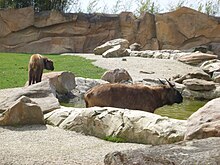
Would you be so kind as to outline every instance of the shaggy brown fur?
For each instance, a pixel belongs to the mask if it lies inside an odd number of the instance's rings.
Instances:
[[[124,84],[113,84],[107,83],[109,84],[105,84],[97,86],[88,91],[84,96],[85,101],[86,103],[86,107],[98,106],[103,107],[112,107],[125,108],[137,110],[141,110],[149,112],[154,112],[156,108],[161,107],[164,105],[171,105],[174,103],[181,103],[183,99],[179,91],[172,87],[167,85],[156,86],[154,87],[141,85],[137,85],[133,84],[134,85]]]
[[[39,54],[33,54],[30,59],[28,67],[29,67],[29,85],[34,84],[40,82],[41,82],[43,71],[43,69],[51,70],[52,71],[54,70],[53,61],[49,59],[46,57],[44,57]]]

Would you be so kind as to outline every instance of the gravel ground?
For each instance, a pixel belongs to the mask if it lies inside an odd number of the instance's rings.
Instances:
[[[93,137],[80,134],[70,131],[66,131],[56,127],[49,126],[33,125],[34,126],[12,127],[0,127],[0,164],[27,165],[38,164],[55,164],[88,165],[99,165],[103,164],[104,157],[107,153],[119,150],[135,149],[137,148],[148,147],[146,145],[127,143],[115,143],[109,142]],[[198,68],[187,65],[174,60],[150,59],[135,57],[124,57],[125,61],[120,58],[101,58],[103,57],[89,54],[78,54],[78,55],[95,60],[94,65],[108,69],[122,68],[126,69],[134,80],[138,80],[146,78],[169,78],[177,74],[182,74],[187,73],[190,71],[197,70]],[[139,72],[141,71],[150,72],[154,72],[154,74],[144,74]]]
[[[101,58],[103,57],[99,55],[89,54],[73,54],[76,55],[81,56],[86,58],[89,59],[96,60],[92,63],[95,65],[104,68],[108,70],[112,70],[118,68],[123,68],[127,70],[131,76],[134,81],[138,80],[142,80],[146,78],[170,78],[178,74],[182,75],[186,74],[190,72],[199,70],[199,68],[185,64],[176,60],[164,59],[159,59],[136,57],[111,58]],[[143,72],[147,72],[152,74],[140,73]],[[122,60],[126,58],[126,61]]]
[[[127,143],[115,143],[102,140],[94,137],[88,136],[83,135],[72,131],[66,131],[57,127],[50,126],[48,125],[44,126],[40,125],[31,125],[33,126],[13,127],[0,127],[0,164],[15,165],[42,165],[40,164],[49,165],[62,165],[66,164],[71,165],[100,165],[104,164],[104,157],[107,153],[119,150],[135,149],[140,148],[148,146],[146,145]]]

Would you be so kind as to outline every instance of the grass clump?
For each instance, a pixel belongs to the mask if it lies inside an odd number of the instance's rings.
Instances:
[[[125,139],[117,137],[110,136],[106,136],[105,138],[104,136],[104,140],[112,142],[120,143],[124,143],[127,141]]]
[[[0,89],[18,87],[24,86],[24,85],[28,79],[28,64],[31,54],[11,53],[0,53]],[[88,78],[99,79],[101,76],[106,70],[103,69],[93,65],[92,62],[94,61],[77,56],[72,56],[50,55],[43,55],[53,60],[54,62],[55,72],[58,71],[69,71],[75,74],[75,76],[80,77]],[[44,72],[48,72],[45,69]]]

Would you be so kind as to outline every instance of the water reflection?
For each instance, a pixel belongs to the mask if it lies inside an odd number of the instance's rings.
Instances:
[[[171,118],[180,119],[186,119],[193,113],[203,106],[207,103],[207,101],[203,101],[193,100],[185,99],[184,98],[183,103],[179,104],[175,104],[171,106],[164,106],[160,108],[159,108],[154,112],[162,116],[166,116]]]

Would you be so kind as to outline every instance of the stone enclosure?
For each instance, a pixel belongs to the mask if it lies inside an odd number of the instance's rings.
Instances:
[[[0,9],[0,51],[5,52],[46,53],[44,54],[54,53],[81,52],[79,53],[93,52],[95,47],[115,38],[123,38],[128,40],[130,44],[135,43],[139,43],[141,46],[141,50],[151,49],[155,50],[160,49],[189,49],[201,45],[207,45],[215,54],[219,54],[220,30],[220,20],[216,17],[209,16],[189,8],[183,7],[173,12],[153,15],[148,13],[143,14],[140,18],[136,18],[131,12],[123,12],[119,15],[109,14],[102,14],[64,13],[53,11],[48,11],[37,13],[31,8],[15,9]]]
[[[75,78],[74,74],[69,72],[62,72],[45,74],[43,82],[28,87],[0,90],[0,125],[35,124],[50,124],[61,128],[99,137],[104,138],[108,136],[118,137],[126,140],[126,142],[132,142],[156,145],[173,143],[185,140],[200,139],[220,136],[219,125],[220,90],[219,81],[219,70],[220,40],[220,22],[219,18],[209,16],[188,8],[184,7],[176,11],[168,13],[154,15],[146,13],[139,18],[135,18],[134,14],[127,12],[123,12],[119,15],[105,14],[64,14],[54,11],[49,12],[34,13],[33,8],[15,9],[0,10],[0,52],[53,53],[81,52],[79,53],[92,52],[98,46],[103,44],[108,41],[117,38],[127,39],[126,48],[132,43],[136,43],[138,51],[132,50],[129,52],[125,52],[125,55],[146,57],[174,59],[183,62],[194,65],[202,62],[201,69],[206,72],[191,73],[173,78],[174,81],[182,85],[184,95],[190,97],[211,99],[217,98],[209,102],[195,113],[187,120],[181,120],[171,119],[154,114],[140,111],[107,107],[79,108],[70,108],[61,106],[58,100],[73,99],[79,99],[89,89],[98,84],[108,82],[101,80],[84,79],[79,77]],[[203,156],[195,154],[195,159],[188,159],[188,155],[197,152],[210,152],[210,154],[205,154],[206,163],[219,163],[219,138],[210,138],[210,139],[198,141],[194,143],[184,141],[178,144],[167,145],[152,147],[143,151],[141,150],[118,152],[108,154],[105,158],[105,164],[116,164],[136,162],[142,163],[151,162],[170,164],[174,162],[178,165],[184,161],[187,164],[203,161]],[[181,51],[169,52],[152,52],[145,49],[190,49],[201,45],[205,45],[207,49],[218,56],[206,54],[199,54],[184,52],[186,56],[182,56]],[[108,75],[102,79],[110,81],[119,81],[117,70],[108,71]],[[126,73],[126,80],[133,81],[128,72]],[[206,144],[213,143],[215,151]],[[117,46],[113,51],[121,50],[121,46]],[[109,57],[109,51],[103,55],[103,57]],[[163,158],[155,156],[159,154],[165,155]],[[172,152],[178,153],[174,159]],[[206,146],[205,149],[196,145],[202,146]],[[168,151],[165,154],[162,150]],[[201,57],[205,58],[200,61]],[[140,157],[136,157],[137,153]],[[116,77],[111,78],[112,75]]]

